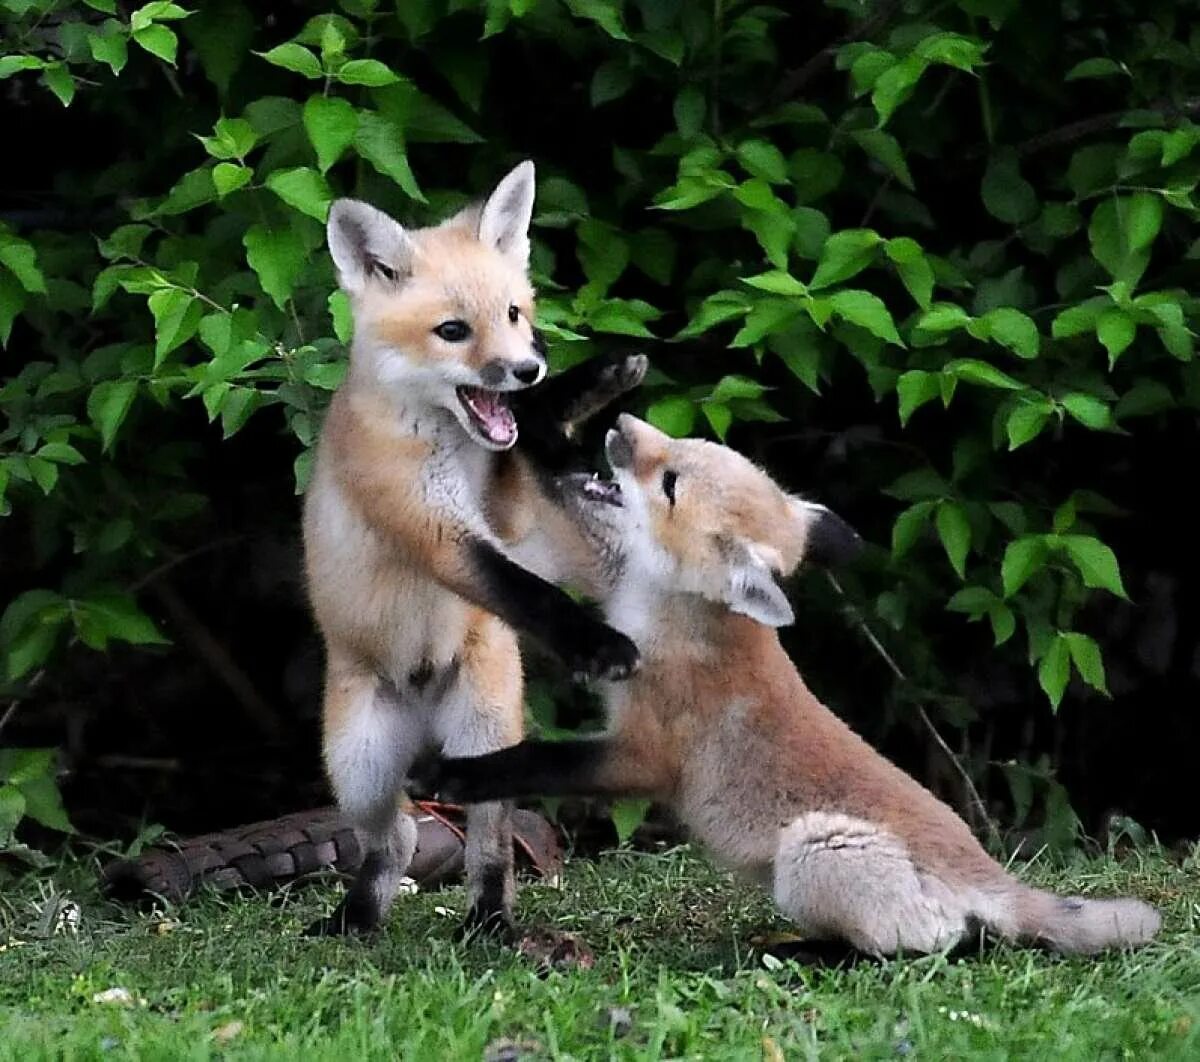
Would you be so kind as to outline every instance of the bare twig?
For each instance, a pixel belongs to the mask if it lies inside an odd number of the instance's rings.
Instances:
[[[1070,145],[1091,135],[1119,128],[1132,109],[1155,111],[1169,118],[1190,117],[1200,113],[1200,98],[1191,98],[1176,104],[1170,101],[1162,100],[1149,103],[1140,108],[1131,108],[1094,115],[1033,136],[1015,145],[1017,156],[1026,157],[1056,147]],[[982,155],[984,147],[976,147],[965,153],[964,158],[976,158]]]
[[[852,41],[864,39],[873,35],[886,25],[901,6],[902,0],[884,0],[874,15],[851,29],[844,35],[817,52],[801,66],[787,73],[769,98],[770,105],[778,105],[794,97],[811,81],[822,74],[833,64],[838,50],[844,45]]]
[[[988,813],[979,792],[962,762],[954,753],[936,728],[923,705],[917,702],[917,709],[923,724],[947,759],[955,768],[961,779],[973,814],[977,819],[977,828],[980,824],[987,830],[990,841],[998,847],[1001,840],[999,829]],[[856,626],[899,681],[907,684],[909,679],[872,630],[856,607],[851,603],[840,584],[832,573],[826,572],[827,577],[832,587],[845,602]]]
[[[153,587],[153,592],[167,612],[174,626],[213,673],[229,690],[241,705],[247,716],[265,738],[278,739],[282,733],[282,727],[276,712],[258,691],[251,680],[226,648],[166,581],[160,581]]]
[[[235,543],[242,539],[242,535],[233,535],[211,541],[185,553],[172,556],[131,583],[128,588],[130,593],[135,593],[179,566],[205,554]]]
[[[26,685],[26,696],[15,697],[9,703],[0,719],[0,734],[4,729],[28,695],[39,685],[45,676],[45,669],[39,669],[32,677]]]

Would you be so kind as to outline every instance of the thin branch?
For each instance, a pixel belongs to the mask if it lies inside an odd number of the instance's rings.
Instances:
[[[24,695],[12,699],[9,703],[0,719],[0,734],[4,729],[28,695],[39,685],[45,676],[45,669],[39,669],[32,677],[26,685],[26,690]]]
[[[923,723],[941,750],[960,776],[973,813],[987,830],[990,840],[998,849],[1001,839],[999,830],[987,811],[985,805],[968,771],[943,738],[930,718],[923,705],[917,702],[917,710]],[[852,604],[834,575],[826,571],[828,580],[833,588],[846,604],[855,624],[899,682],[909,684],[909,679],[877,637],[856,607]]]
[[[166,581],[160,581],[153,587],[153,592],[165,609],[175,628],[190,645],[204,663],[235,697],[249,719],[268,740],[278,740],[282,735],[283,727],[274,709],[258,691],[249,677],[226,648]]]
[[[903,0],[884,0],[875,14],[850,30],[844,35],[822,49],[815,54],[801,66],[787,73],[769,98],[769,105],[775,106],[796,96],[808,83],[824,73],[833,63],[840,48],[850,42],[871,37],[887,24],[901,6]]]

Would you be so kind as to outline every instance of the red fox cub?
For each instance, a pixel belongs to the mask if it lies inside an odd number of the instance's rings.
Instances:
[[[954,811],[871,748],[812,695],[782,648],[774,629],[793,621],[790,605],[774,579],[817,554],[850,550],[858,537],[825,508],[789,496],[747,460],[731,450],[701,440],[675,440],[627,415],[606,440],[615,483],[577,478],[570,506],[597,553],[607,559],[606,617],[636,641],[642,653],[641,671],[626,684],[607,686],[608,734],[596,740],[529,742],[482,757],[444,761],[433,769],[442,795],[467,800],[536,795],[596,794],[649,796],[667,805],[718,858],[771,889],[778,906],[814,940],[837,940],[874,955],[936,952],[963,940],[980,925],[1002,937],[1078,954],[1147,942],[1160,927],[1159,915],[1141,900],[1064,898],[1023,885],[994,862]]]
[[[328,410],[304,513],[305,560],[310,599],[328,654],[323,715],[323,758],[341,808],[371,839],[361,872],[334,915],[310,928],[315,933],[369,929],[381,922],[413,855],[418,831],[404,808],[404,784],[414,760],[428,749],[459,756],[498,749],[521,739],[523,711],[522,674],[514,627],[546,643],[575,671],[616,680],[635,669],[638,651],[628,637],[601,623],[548,581],[554,572],[525,510],[539,503],[539,477],[522,456],[509,453],[519,434],[510,396],[541,381],[547,371],[544,349],[534,329],[534,296],[527,275],[534,167],[525,161],[504,178],[484,202],[432,228],[409,230],[365,203],[340,199],[330,209],[327,236],[341,287],[350,296],[355,326],[348,375]],[[470,925],[508,925],[513,899],[510,809],[493,803],[470,809],[466,855]],[[576,421],[641,380],[646,359],[630,358],[614,367],[590,368],[550,382],[544,402],[521,406],[538,421],[533,457],[554,458]]]

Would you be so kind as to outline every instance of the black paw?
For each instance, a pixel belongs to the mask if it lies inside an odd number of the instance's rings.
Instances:
[[[317,920],[305,928],[302,935],[309,938],[359,936],[371,934],[379,928],[379,920],[348,897],[329,915]]]
[[[516,929],[508,912],[486,905],[476,904],[469,909],[463,922],[455,932],[455,940],[464,941],[482,937],[505,943],[512,943],[516,938]]]
[[[444,795],[445,773],[443,760],[439,755],[421,756],[409,770],[406,789],[411,795],[417,795],[431,799]]]
[[[639,669],[640,655],[635,644],[627,636],[604,624],[598,622],[591,631],[583,634],[576,642],[576,649],[568,656],[567,661],[575,677],[620,681],[627,679]]]

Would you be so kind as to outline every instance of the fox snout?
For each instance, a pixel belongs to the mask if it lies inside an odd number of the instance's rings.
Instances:
[[[484,364],[479,371],[481,385],[494,390],[518,390],[536,385],[544,378],[547,368],[545,360],[532,357],[522,360],[492,359]]]
[[[863,543],[861,536],[843,519],[827,508],[819,504],[805,503],[812,515],[812,522],[808,531],[805,554],[806,559],[828,568],[835,568],[853,562],[862,551]]]

